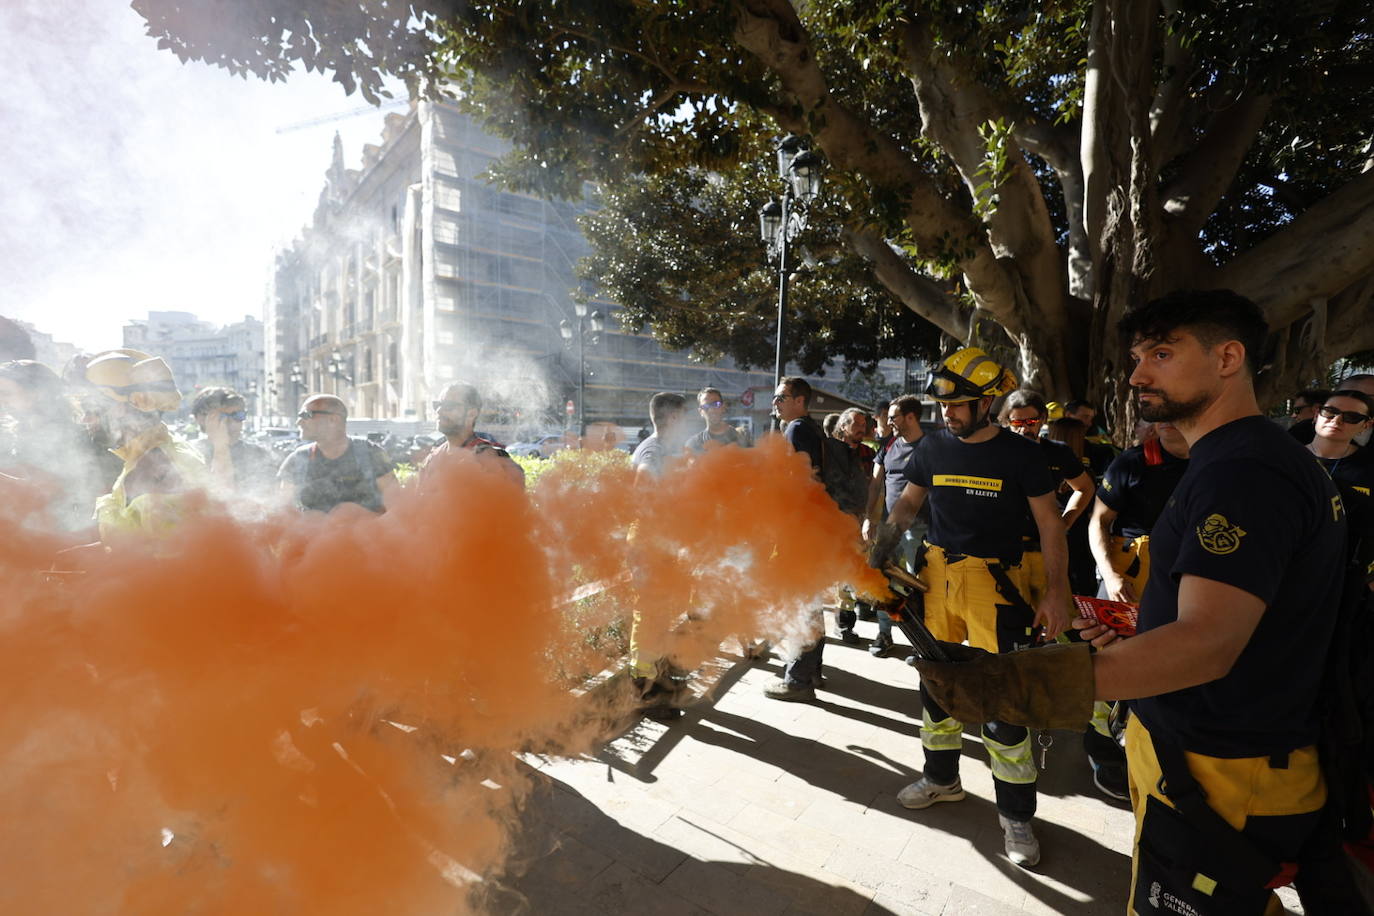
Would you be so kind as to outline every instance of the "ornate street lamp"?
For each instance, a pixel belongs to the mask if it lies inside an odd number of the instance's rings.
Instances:
[[[604,317],[598,309],[589,313],[585,302],[576,302],[573,307],[576,318],[576,334],[574,330],[574,324],[565,319],[560,321],[559,332],[566,346],[570,346],[575,336],[577,341],[578,363],[577,402],[576,406],[577,428],[579,436],[585,431],[585,345],[588,331],[591,335],[591,342],[594,346],[599,340],[599,336],[604,327]]]
[[[783,196],[764,205],[759,211],[760,233],[768,248],[769,257],[778,260],[779,288],[775,355],[775,386],[780,382],[784,371],[783,348],[789,277],[788,257],[789,245],[806,226],[807,208],[821,193],[822,158],[806,148],[802,140],[794,135],[789,135],[778,142],[776,149],[779,176],[784,182]]]
[[[336,378],[336,394],[337,392],[337,380],[341,378],[348,384],[352,385],[354,380],[349,370],[349,365],[345,358],[337,348],[331,354],[328,364],[328,371]]]

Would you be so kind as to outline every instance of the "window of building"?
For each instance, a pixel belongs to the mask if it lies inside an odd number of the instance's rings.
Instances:
[[[398,381],[400,378],[400,369],[399,348],[398,343],[392,341],[388,347],[388,372],[389,378],[393,381]]]

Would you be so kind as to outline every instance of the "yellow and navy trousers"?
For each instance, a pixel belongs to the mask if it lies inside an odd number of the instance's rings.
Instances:
[[[956,643],[967,641],[972,646],[999,653],[1029,647],[1033,642],[1033,610],[1024,597],[1021,566],[1008,566],[997,560],[948,553],[936,545],[926,548],[924,575],[931,589],[924,595],[925,623],[935,638]],[[998,810],[1012,820],[1027,821],[1035,814],[1037,769],[1032,758],[1029,730],[1023,726],[994,721],[982,724],[981,735],[992,765]],[[921,737],[925,760],[924,774],[936,783],[952,784],[958,776],[964,724],[944,711],[922,685],[923,718]]]

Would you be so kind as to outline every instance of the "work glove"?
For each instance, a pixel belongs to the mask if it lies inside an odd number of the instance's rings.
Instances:
[[[867,549],[867,562],[870,567],[881,570],[888,565],[902,536],[903,532],[891,523],[886,521],[879,524]]]
[[[998,721],[1042,729],[1055,728],[1081,730],[1092,716],[1095,687],[1092,661],[1088,644],[1056,644],[998,655],[960,644],[939,642],[951,661],[941,662],[918,658],[913,662],[920,674],[921,684],[951,717],[962,722],[979,723]]]

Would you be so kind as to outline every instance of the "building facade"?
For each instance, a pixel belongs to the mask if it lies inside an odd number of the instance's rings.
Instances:
[[[587,249],[576,220],[589,204],[550,201],[502,190],[479,177],[508,147],[482,132],[470,118],[448,105],[420,101],[406,114],[387,114],[380,145],[364,147],[361,169],[346,169],[339,139],[313,221],[293,247],[278,254],[274,286],[266,308],[267,390],[273,394],[272,413],[292,415],[306,394],[326,392],[345,398],[352,416],[427,421],[434,418],[433,403],[448,382],[461,379],[479,385],[489,406],[482,426],[509,437],[601,420],[636,429],[647,420],[647,399],[658,390],[691,393],[710,384],[737,401],[746,390],[772,391],[772,372],[746,372],[727,362],[708,365],[692,362],[688,354],[663,350],[649,334],[619,326],[619,307],[580,285],[574,267]],[[586,299],[584,307],[573,301],[577,291]]]
[[[133,320],[123,327],[123,346],[161,357],[167,361],[188,406],[197,391],[206,387],[223,386],[235,389],[245,396],[253,413],[264,412],[267,405],[263,397],[264,362],[265,352],[263,322],[248,315],[241,321],[220,328],[201,320],[191,313],[176,311],[150,311],[146,319]]]

